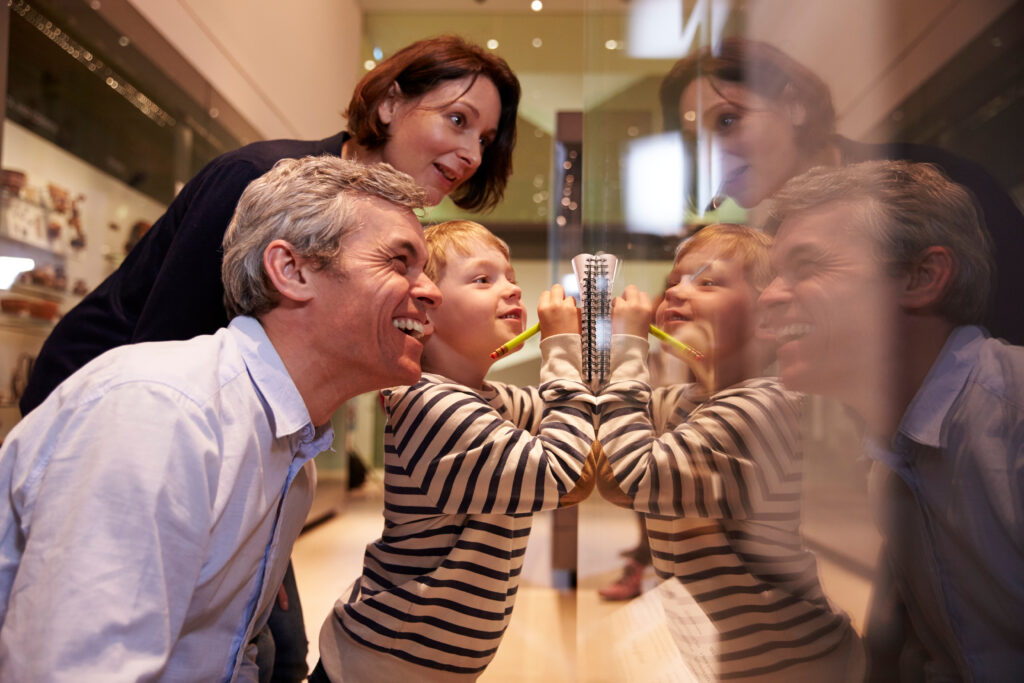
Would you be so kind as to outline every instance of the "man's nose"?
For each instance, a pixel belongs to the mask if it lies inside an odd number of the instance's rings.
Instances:
[[[788,288],[780,277],[775,277],[762,292],[758,300],[759,307],[768,308],[779,305],[786,302],[789,297],[789,292]]]
[[[411,294],[415,300],[422,303],[425,308],[433,309],[438,307],[442,301],[442,295],[436,284],[425,274],[421,273],[414,284]]]

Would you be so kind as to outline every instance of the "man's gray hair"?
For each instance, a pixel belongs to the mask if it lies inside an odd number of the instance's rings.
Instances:
[[[279,160],[270,171],[250,183],[243,193],[223,239],[222,279],[224,287],[224,301],[229,317],[240,315],[257,316],[275,308],[279,295],[264,271],[263,254],[270,242],[279,239],[289,242],[300,256],[313,260],[319,269],[334,264],[340,254],[343,239],[360,226],[353,206],[358,198],[377,197],[411,210],[423,208],[428,200],[426,194],[411,177],[385,164],[367,165],[330,155]]]
[[[879,256],[893,277],[905,273],[929,246],[943,246],[951,251],[955,260],[954,276],[939,305],[939,314],[954,324],[979,323],[987,308],[989,295],[994,285],[995,269],[990,238],[976,200],[968,189],[951,181],[933,164],[882,160],[864,162],[841,167],[818,167],[792,179],[774,196],[766,230],[773,235],[784,220],[834,204],[855,206],[861,219],[855,229],[866,229],[874,241]]]

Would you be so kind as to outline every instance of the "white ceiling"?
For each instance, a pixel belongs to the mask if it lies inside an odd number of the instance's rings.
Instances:
[[[239,13],[237,0],[131,0],[134,5],[267,136],[324,137],[344,125],[339,113],[374,46],[389,54],[414,40],[453,31],[481,43],[493,38],[500,42],[496,51],[508,60],[523,84],[522,114],[529,122],[550,133],[558,111],[586,111],[646,79],[659,79],[690,43],[682,39],[688,26],[700,25],[698,43],[707,43],[726,17],[753,37],[773,42],[816,71],[830,85],[840,118],[840,131],[855,137],[875,127],[893,108],[1015,0],[624,0],[546,0],[542,12],[531,12],[528,0],[307,0],[302,3],[281,3],[274,0],[248,0],[245,13]],[[638,48],[650,49],[661,37],[676,46],[660,59],[635,57]],[[619,41],[619,49],[607,50],[608,40]],[[654,101],[636,104],[656,109]]]

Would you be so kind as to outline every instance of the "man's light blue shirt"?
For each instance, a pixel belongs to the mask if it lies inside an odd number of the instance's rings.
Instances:
[[[0,506],[0,681],[95,681],[126,680],[205,681],[256,679],[250,642],[266,618],[311,503],[316,475],[312,458],[331,444],[331,427],[314,428],[304,402],[258,320],[241,317],[215,334],[184,341],[137,344],[111,350],[78,371],[12,430],[0,451],[0,486],[7,504]]]
[[[1024,676],[1024,348],[987,338],[979,327],[956,327],[904,415],[889,448],[869,443],[867,454],[877,462],[872,469],[872,494],[880,513],[880,525],[887,542],[887,558],[915,629],[931,656],[929,680],[1004,681]]]

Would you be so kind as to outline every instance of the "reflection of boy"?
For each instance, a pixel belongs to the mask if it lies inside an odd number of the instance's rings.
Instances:
[[[646,333],[651,311],[647,297],[631,287],[614,303],[612,377],[601,398],[618,397],[627,407],[604,411],[598,432],[605,453],[599,458],[598,485],[604,496],[619,504],[646,513],[654,566],[661,579],[675,577],[683,584],[702,613],[695,647],[712,654],[693,666],[724,678],[754,677],[761,680],[856,680],[863,666],[860,645],[846,616],[833,610],[818,583],[814,557],[803,548],[799,534],[801,485],[797,395],[785,391],[775,378],[760,377],[771,358],[771,348],[757,337],[756,300],[769,278],[768,237],[742,226],[718,225],[705,228],[680,248],[658,316],[658,326],[704,353],[704,360],[687,359],[699,381],[650,391],[646,360]]]
[[[429,274],[438,284],[445,299],[431,319],[434,329],[423,358],[425,373],[419,384],[386,390],[385,469],[385,527],[382,537],[367,547],[362,575],[348,595],[339,600],[321,632],[321,663],[332,680],[474,680],[492,659],[511,616],[533,513],[578,501],[588,493],[594,480],[582,470],[594,438],[591,408],[593,398],[580,377],[580,341],[576,304],[557,286],[542,295],[538,309],[543,334],[541,386],[524,388],[485,381],[493,350],[523,330],[526,317],[505,244],[477,223],[460,221],[428,227]]]

